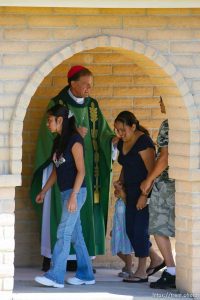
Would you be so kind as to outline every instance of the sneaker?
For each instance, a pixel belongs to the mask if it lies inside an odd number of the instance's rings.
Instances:
[[[76,277],[71,277],[73,278],[68,278],[67,281],[68,284],[75,285],[84,285],[82,284],[90,285],[95,284],[95,280],[89,280],[91,281],[83,280],[82,280]]]
[[[36,276],[34,280],[38,283],[39,283],[46,286],[58,288],[64,288],[64,284],[60,284],[52,280],[47,278],[44,276]]]
[[[161,278],[155,282],[151,282],[150,284],[150,288],[160,289],[175,288],[176,288],[176,276],[174,275],[169,274],[166,270],[162,273],[162,274]]]

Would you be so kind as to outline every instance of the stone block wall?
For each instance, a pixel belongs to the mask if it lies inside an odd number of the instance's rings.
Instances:
[[[101,107],[111,125],[114,117],[123,108],[132,109],[149,129],[154,139],[161,120],[156,102],[161,93],[166,103],[170,127],[170,174],[176,181],[176,216],[177,282],[178,287],[191,292],[199,292],[198,278],[200,271],[200,245],[198,237],[199,209],[199,184],[200,180],[199,165],[199,107],[200,57],[199,53],[200,33],[200,9],[97,9],[0,7],[0,137],[0,188],[4,190],[0,197],[0,290],[12,290],[13,267],[14,229],[14,221],[16,216],[15,234],[16,242],[16,265],[24,264],[21,258],[25,252],[24,265],[28,265],[32,261],[34,265],[39,258],[31,247],[30,238],[37,244],[37,220],[28,198],[28,188],[32,171],[34,148],[39,122],[49,98],[65,84],[65,73],[67,68],[78,61],[90,67],[95,72],[93,95],[98,98]],[[16,195],[12,192],[6,199],[5,190],[13,191],[19,184],[22,171],[22,187],[16,189]],[[5,248],[7,239],[10,246]],[[27,230],[22,236],[25,226]],[[109,262],[105,258],[104,265]],[[120,171],[116,167],[116,174]],[[106,102],[110,103],[109,109]],[[16,209],[14,214],[14,202]]]

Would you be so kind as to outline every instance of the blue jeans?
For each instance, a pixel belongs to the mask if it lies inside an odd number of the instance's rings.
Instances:
[[[70,251],[70,247],[71,243],[72,243],[76,253],[77,261],[77,268],[76,277],[80,279],[89,281],[94,279],[93,271],[91,261],[85,243],[82,232],[82,229],[80,217],[80,211],[86,199],[86,188],[81,188],[79,193],[77,195],[77,208],[76,212],[69,212],[67,209],[67,203],[72,190],[67,190],[61,193],[62,203],[62,214],[60,223],[58,227],[57,234],[57,241],[54,248],[53,252],[52,261],[52,265],[50,269],[44,276],[58,283],[63,284],[66,271],[66,264],[68,256]]]

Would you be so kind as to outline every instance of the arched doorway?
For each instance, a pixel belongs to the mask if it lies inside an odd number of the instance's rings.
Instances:
[[[32,131],[34,119],[38,125],[41,117],[50,98],[65,85],[65,74],[68,66],[77,63],[77,56],[83,54],[84,58],[83,63],[94,72],[94,85],[93,96],[98,99],[101,107],[111,126],[114,117],[118,111],[125,109],[134,109],[138,117],[151,131],[152,136],[154,137],[161,121],[156,102],[161,94],[164,98],[167,108],[170,127],[170,167],[171,177],[177,179],[177,190],[176,199],[178,199],[177,208],[177,250],[181,248],[183,241],[181,237],[182,225],[182,207],[180,200],[183,183],[189,181],[188,173],[198,168],[198,160],[194,160],[191,155],[191,151],[198,151],[190,145],[196,139],[192,132],[199,128],[192,96],[189,92],[189,89],[182,76],[171,63],[154,49],[139,42],[117,37],[100,36],[75,43],[57,53],[47,61],[35,72],[18,100],[18,104],[12,118],[10,134],[11,148],[14,139],[21,138],[23,121],[25,130],[23,134],[24,143],[23,150],[23,166],[27,166],[22,173],[24,175],[22,188],[17,190],[16,198],[20,199],[18,208],[19,217],[23,216],[24,225],[16,222],[16,226],[29,228],[29,237],[32,243],[36,243],[39,239],[35,234],[37,230],[35,215],[28,203],[28,210],[29,226],[27,220],[27,196],[33,162],[34,144],[37,134],[37,127]],[[189,274],[182,271],[182,262],[184,255],[177,254],[178,284],[180,288],[190,290],[190,283],[186,286]],[[14,153],[15,149],[11,149],[11,169],[14,174],[20,173],[21,162],[19,157]],[[30,254],[25,265],[38,260],[38,255],[28,250],[32,248],[24,242],[22,252],[18,255],[23,255],[23,251]],[[187,195],[186,206],[190,198],[190,194]],[[111,111],[107,108],[109,102],[111,106]],[[17,238],[16,245],[20,247]],[[187,234],[188,228],[183,232]],[[21,229],[17,229],[19,234]]]

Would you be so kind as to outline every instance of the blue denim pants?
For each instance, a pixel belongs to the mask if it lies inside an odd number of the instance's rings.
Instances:
[[[88,253],[83,236],[81,223],[80,216],[80,211],[86,199],[86,188],[81,188],[79,193],[77,195],[77,208],[76,212],[69,212],[67,209],[67,203],[72,190],[67,190],[61,193],[62,203],[62,214],[60,223],[58,227],[57,234],[57,241],[54,248],[53,252],[52,261],[52,265],[50,269],[44,276],[58,283],[63,284],[66,271],[66,264],[68,256],[70,251],[70,247],[71,243],[72,243],[76,253],[77,261],[77,268],[76,277],[82,280],[93,280],[94,278],[91,260]]]

